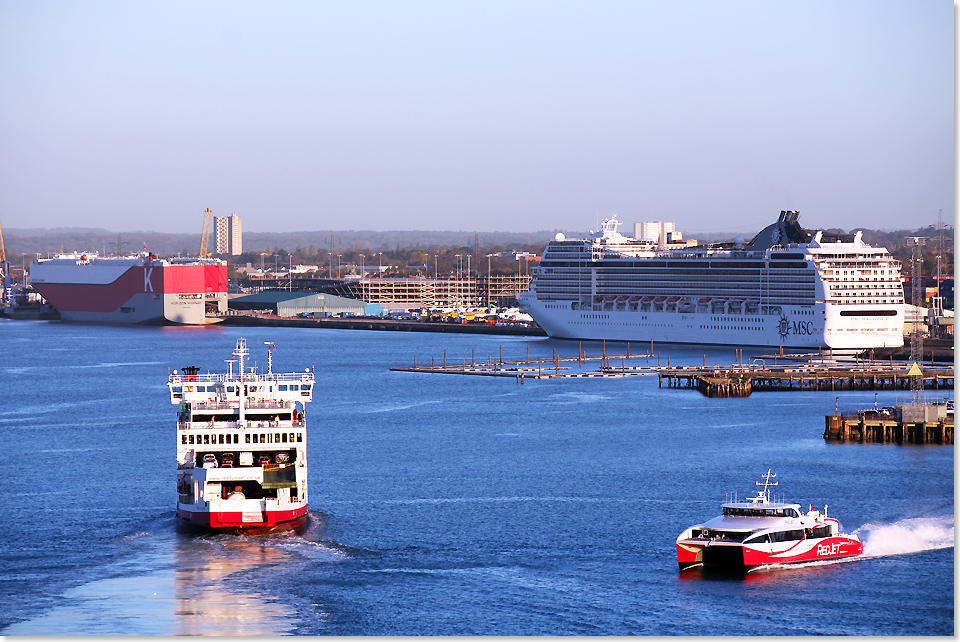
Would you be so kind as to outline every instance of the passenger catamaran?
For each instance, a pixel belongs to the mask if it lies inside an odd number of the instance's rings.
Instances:
[[[875,248],[863,242],[861,232],[848,236],[801,229],[798,211],[782,211],[778,221],[766,227],[749,242],[667,249],[656,242],[629,238],[618,233],[616,216],[604,221],[601,231],[586,240],[567,240],[561,233],[547,245],[529,291],[518,295],[519,302],[548,335],[555,338],[773,346],[809,348],[825,347],[857,349],[903,345],[904,304],[900,265],[885,248]]]
[[[268,366],[266,374],[245,366],[249,353],[244,339],[239,337],[227,374],[198,374],[199,368],[192,366],[170,373],[168,383],[172,404],[179,405],[177,432],[177,517],[185,524],[225,532],[255,534],[297,529],[305,526],[307,518],[307,435],[305,421],[305,404],[311,401],[315,379],[311,368],[299,373],[276,374],[272,370],[272,344],[268,342]]]
[[[864,549],[857,535],[841,534],[839,520],[827,516],[827,505],[822,514],[812,506],[806,513],[801,513],[801,505],[770,501],[769,487],[778,485],[769,481],[777,475],[768,470],[757,496],[742,502],[734,501],[722,504],[722,515],[704,523],[685,529],[675,541],[680,572],[699,566],[715,567],[749,571],[764,566],[841,558],[861,554]]]

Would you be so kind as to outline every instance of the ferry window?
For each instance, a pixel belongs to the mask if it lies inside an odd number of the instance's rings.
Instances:
[[[277,436],[281,437],[280,441],[283,443],[286,443],[287,441],[287,433],[282,433],[282,434]]]
[[[257,386],[255,386],[251,385],[250,387],[249,385],[249,392],[252,393],[257,391]]]
[[[175,386],[171,389],[176,393],[181,393],[182,391],[182,386]]]
[[[278,386],[278,390],[281,391],[287,391],[288,387],[286,384],[281,384]]]
[[[302,442],[302,433],[297,433],[297,442]]]
[[[186,445],[187,443],[187,435],[185,434],[181,436],[181,444]]]
[[[292,443],[295,441],[295,434],[293,433],[289,433],[289,442]]]
[[[267,443],[273,443],[272,434],[267,433],[269,434],[266,435],[267,439]]]
[[[235,386],[227,386],[227,388],[226,388],[228,392],[233,392],[236,390]]]
[[[190,434],[188,440],[188,444],[192,445],[193,443],[194,445],[194,435]]]
[[[295,391],[299,390],[299,385],[290,385],[289,389],[292,391]]]
[[[253,443],[259,443],[259,435],[257,434],[253,434]]]
[[[245,443],[247,443],[247,444],[251,443],[251,435],[249,434],[245,434]]]
[[[280,433],[276,433],[275,436],[274,442],[277,443],[281,443],[281,437]],[[284,442],[285,440],[285,433],[284,435]]]
[[[204,434],[203,437],[203,443],[205,444],[209,444],[209,436],[208,434]]]

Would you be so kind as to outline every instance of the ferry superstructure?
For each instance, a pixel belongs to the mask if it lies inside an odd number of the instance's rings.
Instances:
[[[123,256],[102,256],[94,252],[64,253],[30,262],[30,284],[53,306],[59,311],[63,320],[90,323],[152,324],[165,325],[199,325],[207,323],[206,311],[223,312],[227,309],[227,268],[224,260],[204,258],[161,259],[147,252]]]
[[[210,530],[244,534],[256,534],[298,529],[306,525],[308,498],[307,471],[307,435],[304,405],[312,400],[315,378],[311,368],[299,373],[277,374],[272,371],[272,344],[268,349],[268,368],[266,374],[244,366],[248,354],[245,339],[239,338],[227,374],[198,374],[198,367],[190,366],[171,373],[168,381],[171,403],[179,406],[177,429],[177,493],[176,516],[185,524]]]
[[[839,520],[827,516],[827,505],[822,514],[812,506],[804,514],[799,504],[771,501],[770,488],[778,483],[769,481],[776,476],[769,469],[756,496],[741,502],[736,500],[722,504],[722,515],[702,524],[688,528],[681,533],[676,542],[677,557],[680,572],[700,566],[750,571],[759,567],[842,558],[862,554],[862,543],[856,535],[841,534]]]
[[[668,249],[653,242],[621,236],[615,215],[604,222],[601,230],[588,240],[566,240],[561,233],[547,245],[529,291],[518,295],[520,303],[552,338],[798,347],[803,348],[831,347],[856,349],[903,346],[904,304],[900,265],[885,248],[874,248],[862,241],[862,233],[841,237],[801,229],[798,211],[782,211],[778,221],[763,230],[747,244]]]

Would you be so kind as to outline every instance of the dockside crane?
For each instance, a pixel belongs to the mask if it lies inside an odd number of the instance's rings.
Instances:
[[[200,248],[200,259],[207,257],[208,239],[208,234],[210,221],[212,210],[208,208],[203,212],[205,213]]]
[[[2,274],[3,283],[2,298],[3,305],[12,305],[12,295],[11,280],[10,265],[5,252],[2,234],[2,228],[0,228],[0,274]]]

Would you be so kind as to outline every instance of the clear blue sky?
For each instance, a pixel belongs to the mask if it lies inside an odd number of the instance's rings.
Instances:
[[[4,228],[73,226],[199,233],[205,207],[220,215],[240,214],[246,231],[431,229],[477,231],[586,230],[613,212],[623,221],[669,220],[682,230],[755,231],[786,209],[800,209],[805,227],[911,228],[954,218],[954,4],[944,0],[747,1],[743,0],[423,1],[85,1],[6,0],[0,4],[0,221]]]

